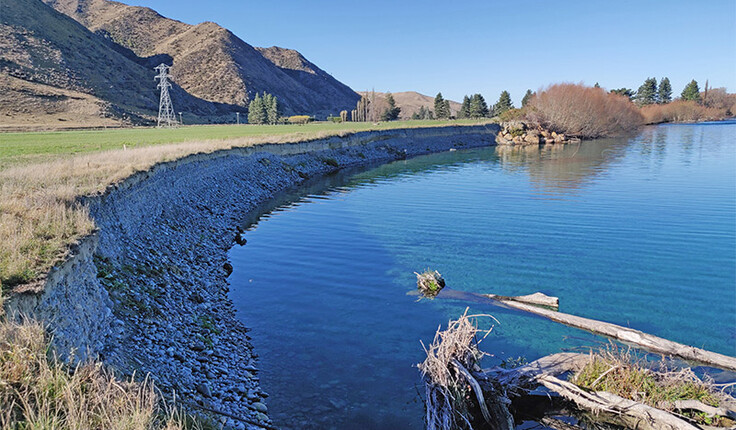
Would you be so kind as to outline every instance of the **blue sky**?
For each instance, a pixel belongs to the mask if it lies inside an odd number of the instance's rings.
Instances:
[[[479,92],[493,102],[503,89],[509,90],[517,105],[527,88],[534,90],[555,82],[583,82],[592,86],[596,81],[606,88],[630,87],[635,89],[648,77],[670,77],[676,96],[693,77],[703,86],[707,78],[711,85],[736,92],[736,0],[680,1],[453,1],[387,1],[353,2],[349,1],[157,0],[122,0],[127,3],[151,7],[168,17],[194,24],[205,21],[217,22],[254,46],[279,46],[297,49],[307,58],[355,90],[400,91],[412,90],[433,96],[440,90],[446,97],[458,100],[465,94]]]

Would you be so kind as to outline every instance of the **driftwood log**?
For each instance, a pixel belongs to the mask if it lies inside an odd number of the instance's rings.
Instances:
[[[487,376],[497,381],[505,387],[508,394],[512,396],[521,396],[526,395],[540,385],[572,402],[580,409],[590,411],[602,421],[606,421],[631,428],[646,430],[695,430],[700,428],[677,416],[664,410],[656,408],[603,391],[589,392],[568,381],[558,378],[559,375],[580,370],[590,359],[590,355],[575,353],[560,353],[544,357],[527,365],[512,370],[496,368],[483,371]],[[689,400],[676,402],[674,409],[701,411],[713,416],[734,417],[734,402],[729,402],[717,408],[706,405],[698,401]],[[558,428],[576,428],[563,423],[549,421]]]
[[[685,360],[731,371],[736,371],[736,358],[671,341],[633,329],[613,324],[551,310],[521,302],[516,298],[508,298],[491,294],[482,294],[452,290],[445,287],[437,297],[444,298],[467,300],[478,302],[484,301],[527,312],[576,328],[582,329],[593,333],[615,339],[651,352],[669,356],[678,357]]]

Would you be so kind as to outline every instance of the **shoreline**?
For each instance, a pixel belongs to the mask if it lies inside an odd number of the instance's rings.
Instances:
[[[148,171],[136,173],[99,196],[85,198],[98,230],[75,245],[66,261],[49,272],[44,290],[39,294],[28,293],[9,297],[9,310],[21,311],[48,324],[60,356],[69,362],[96,358],[124,374],[150,373],[163,393],[174,389],[188,410],[211,415],[228,428],[269,428],[265,393],[261,392],[256,366],[257,356],[227,294],[232,267],[227,260],[227,252],[234,244],[244,217],[283,191],[344,168],[388,162],[433,152],[494,145],[498,125],[476,126],[454,126],[360,132],[344,137],[334,137],[293,144],[277,144],[222,150],[207,154],[194,154],[175,161],[158,164]]]

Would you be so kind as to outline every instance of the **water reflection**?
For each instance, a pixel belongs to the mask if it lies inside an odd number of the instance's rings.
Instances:
[[[498,146],[496,150],[501,164],[506,171],[527,171],[531,181],[539,191],[550,193],[568,192],[583,187],[605,171],[607,167],[621,158],[625,153],[630,140],[626,138],[619,139],[603,139],[591,141],[585,141],[577,144],[533,146]]]

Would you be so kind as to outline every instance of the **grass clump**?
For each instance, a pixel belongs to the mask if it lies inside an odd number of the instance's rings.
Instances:
[[[180,430],[200,427],[195,421],[178,410],[163,406],[159,395],[150,379],[141,382],[119,379],[97,362],[70,369],[50,355],[48,340],[41,325],[31,321],[20,323],[3,320],[0,324],[0,429],[79,429],[144,430]]]
[[[431,299],[435,298],[445,286],[445,281],[440,273],[435,270],[427,269],[421,273],[414,272],[417,277],[417,287],[422,296]]]
[[[580,370],[570,377],[570,381],[582,388],[591,391],[604,391],[660,409],[672,412],[678,411],[677,401],[695,400],[712,407],[718,407],[727,396],[721,392],[708,380],[701,380],[690,368],[674,369],[661,362],[658,367],[653,368],[641,358],[636,357],[630,350],[622,351],[617,348],[611,347],[591,354],[589,362]],[[701,413],[689,413],[683,412],[686,416],[699,422],[710,424],[718,424],[718,418],[710,418]]]

